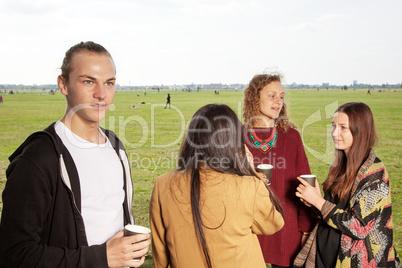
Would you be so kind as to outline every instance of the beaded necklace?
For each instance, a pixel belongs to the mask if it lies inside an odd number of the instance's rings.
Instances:
[[[252,142],[258,149],[264,153],[268,152],[274,145],[277,139],[277,131],[275,126],[269,138],[264,140],[260,139],[256,134],[254,129],[250,134],[250,137]]]

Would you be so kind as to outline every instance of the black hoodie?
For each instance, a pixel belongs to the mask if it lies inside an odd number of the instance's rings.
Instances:
[[[10,164],[6,172],[7,180],[3,193],[3,208],[0,226],[0,267],[97,267],[108,267],[106,253],[106,242],[100,245],[88,246],[84,224],[81,212],[81,202],[80,183],[76,167],[70,154],[56,133],[53,123],[43,131],[32,134],[10,157]],[[112,131],[102,129],[108,137],[115,150],[122,164],[124,172],[124,187],[126,194],[123,206],[124,210],[124,223],[135,223],[132,214],[132,203],[133,191],[130,168],[123,144]]]

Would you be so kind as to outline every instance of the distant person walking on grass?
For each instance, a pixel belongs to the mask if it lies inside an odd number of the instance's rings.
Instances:
[[[166,108],[169,103],[169,110],[170,108],[170,94],[168,94],[167,97],[167,101],[166,105],[164,109],[166,109]]]
[[[0,95],[0,103],[3,104],[3,97],[4,96]]]
[[[129,223],[134,224],[132,209],[133,186],[128,158],[122,143],[113,132],[99,127],[99,122],[104,119],[115,95],[116,70],[114,62],[108,51],[101,45],[91,42],[82,42],[67,50],[57,81],[60,92],[66,97],[67,108],[63,117],[42,131],[32,134],[10,157],[11,162],[6,172],[7,180],[3,193],[3,208],[0,226],[0,267],[78,267],[82,268],[95,267],[138,267],[143,264],[150,245],[149,234],[124,237],[124,225]],[[133,262],[133,258],[142,258],[137,262]]]

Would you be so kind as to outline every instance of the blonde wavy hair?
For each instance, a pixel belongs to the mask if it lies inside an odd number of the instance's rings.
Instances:
[[[282,74],[259,74],[254,76],[247,87],[244,92],[244,105],[243,112],[244,124],[246,128],[251,129],[255,127],[261,120],[262,115],[260,111],[260,92],[264,87],[272,82],[282,82],[283,78]],[[290,128],[297,128],[290,120],[287,113],[287,107],[285,103],[284,103],[279,115],[279,116],[275,121],[275,125],[280,128],[285,132]]]

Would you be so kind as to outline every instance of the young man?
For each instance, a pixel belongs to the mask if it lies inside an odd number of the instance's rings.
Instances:
[[[132,212],[132,200],[133,190],[130,167],[123,145],[113,132],[99,128],[99,121],[103,119],[113,101],[115,92],[115,65],[108,51],[100,45],[92,42],[81,42],[68,50],[63,61],[62,72],[57,81],[61,93],[66,96],[67,108],[62,119],[52,124],[43,131],[32,134],[10,157],[11,162],[6,172],[7,181],[3,194],[3,209],[0,227],[0,267],[138,267],[142,265],[150,244],[149,234],[124,237],[123,228],[125,224],[134,223]],[[141,258],[136,263],[132,258]]]

